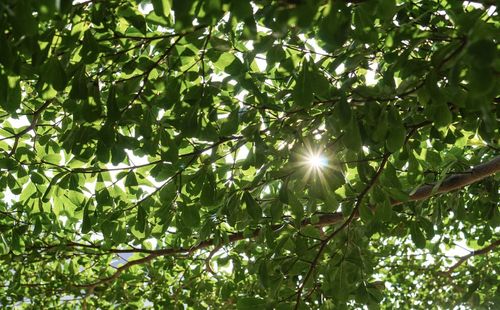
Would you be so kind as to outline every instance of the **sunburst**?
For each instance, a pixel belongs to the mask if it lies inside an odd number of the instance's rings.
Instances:
[[[310,168],[315,170],[319,170],[328,165],[328,161],[326,157],[321,154],[311,153],[313,154],[309,154],[306,159],[307,163],[310,167]]]
[[[328,171],[332,169],[329,158],[330,156],[325,152],[323,148],[313,146],[306,144],[304,149],[298,155],[297,166],[301,169],[305,169],[304,181],[308,182],[312,180],[320,181],[324,185],[326,185],[326,179],[325,177]]]

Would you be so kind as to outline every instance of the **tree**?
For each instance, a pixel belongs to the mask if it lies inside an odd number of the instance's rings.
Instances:
[[[80,308],[155,308],[296,309],[427,307],[499,308],[499,246],[499,88],[500,62],[498,44],[500,25],[495,1],[293,0],[192,0],[108,1],[4,0],[0,6],[0,246],[1,274],[0,303],[3,307]]]

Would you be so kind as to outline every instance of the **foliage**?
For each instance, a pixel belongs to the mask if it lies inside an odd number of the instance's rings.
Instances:
[[[6,0],[0,3],[0,228],[0,305],[48,308],[141,308],[154,304],[156,308],[195,309],[303,308],[404,307],[426,308],[430,306],[499,308],[499,254],[494,251],[498,239],[499,209],[498,174],[470,185],[467,189],[416,201],[410,195],[421,185],[434,183],[436,191],[449,174],[462,172],[498,156],[500,60],[498,56],[499,20],[494,1],[417,1],[213,0],[108,0],[104,1]],[[457,242],[477,250],[452,270]],[[313,168],[307,158],[313,154],[325,157]]]

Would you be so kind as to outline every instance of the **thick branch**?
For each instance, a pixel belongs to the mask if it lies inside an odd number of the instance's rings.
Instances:
[[[498,246],[500,245],[500,240],[497,240],[491,244],[490,245],[478,250],[470,252],[470,253],[462,257],[443,274],[448,275],[449,275],[456,269],[460,266],[470,258],[474,256],[481,255],[485,254],[493,250]]]
[[[409,201],[415,201],[424,200],[434,195],[448,192],[465,187],[466,186],[477,182],[500,171],[500,156],[498,156],[490,161],[476,166],[465,173],[455,174],[450,176],[444,180],[438,188],[434,191],[435,185],[425,185],[419,188],[409,197]],[[400,201],[393,201],[392,205],[394,206],[404,203]]]
[[[478,182],[487,177],[495,174],[500,171],[500,155],[490,161],[474,167],[465,173],[455,174],[445,179],[437,189],[433,191],[435,185],[425,185],[417,189],[414,194],[410,195],[409,201],[416,201],[426,199],[434,195],[448,192],[459,189],[471,184]],[[190,248],[175,248],[152,250],[149,255],[137,260],[131,261],[120,267],[117,270],[112,276],[97,281],[91,284],[78,286],[92,289],[98,285],[107,283],[119,277],[121,273],[132,266],[149,262],[157,257],[189,253],[215,245],[215,239],[210,239],[201,242],[197,245]],[[319,221],[312,223],[310,219],[306,219],[302,221],[301,226],[304,226],[312,224],[318,227],[327,226],[340,223],[343,219],[342,213],[335,213],[331,214],[326,214],[319,217]],[[249,238],[256,238],[262,229],[259,228],[254,230],[251,236],[245,235],[240,231],[229,236],[228,243],[231,243]],[[471,256],[483,254],[497,246],[500,241],[496,241],[491,247],[476,251],[461,259],[453,269],[457,268],[461,264]],[[359,215],[354,210],[348,220],[344,223],[346,225]],[[271,230],[278,230],[287,224],[277,224],[271,226]],[[400,201],[393,201],[392,206],[404,203]]]

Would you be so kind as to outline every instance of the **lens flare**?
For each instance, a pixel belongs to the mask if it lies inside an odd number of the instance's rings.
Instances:
[[[331,150],[319,143],[304,142],[304,144],[297,148],[294,154],[293,166],[297,169],[296,172],[302,175],[301,180],[306,183],[318,183],[328,188],[328,179],[330,174],[336,169],[335,160],[331,153]]]
[[[317,170],[327,166],[328,163],[326,157],[320,154],[309,154],[306,160],[308,165],[312,168]]]

